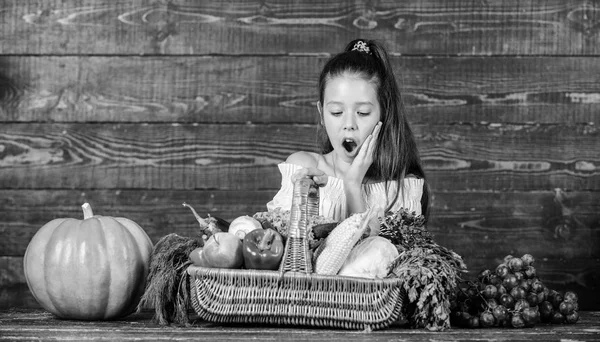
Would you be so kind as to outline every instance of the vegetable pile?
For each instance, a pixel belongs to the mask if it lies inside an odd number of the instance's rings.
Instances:
[[[402,209],[377,220],[375,210],[353,214],[340,223],[318,215],[308,217],[307,239],[314,272],[319,274],[378,279],[398,277],[406,280],[403,285],[408,301],[404,306],[403,314],[413,327],[441,330],[450,327],[450,299],[466,267],[459,255],[435,243],[430,233],[425,229],[423,217]],[[232,221],[231,226],[225,221],[214,217],[202,218],[188,205],[183,204],[191,209],[200,226],[198,237],[187,238],[171,234],[166,236],[157,243],[153,251],[146,290],[137,311],[145,307],[155,307],[155,321],[162,325],[172,323],[187,324],[189,320],[190,298],[189,280],[186,270],[189,265],[204,267],[273,270],[277,270],[282,260],[290,222],[290,211],[278,210],[241,216]]]

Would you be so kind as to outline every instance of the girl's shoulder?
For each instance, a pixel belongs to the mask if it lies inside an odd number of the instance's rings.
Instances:
[[[306,168],[309,167],[317,167],[318,166],[321,155],[313,152],[300,151],[292,154],[287,158],[286,163],[298,165]]]

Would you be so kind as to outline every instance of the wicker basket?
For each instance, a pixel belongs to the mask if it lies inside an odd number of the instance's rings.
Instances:
[[[312,264],[306,236],[308,217],[318,213],[318,190],[311,179],[302,179],[295,183],[291,212],[289,233],[284,256],[279,271],[209,268],[190,266],[187,271],[190,276],[192,306],[201,318],[211,322],[269,324],[372,330],[385,328],[398,319],[403,301],[402,281],[397,278],[375,280],[351,277],[319,275],[312,273]]]

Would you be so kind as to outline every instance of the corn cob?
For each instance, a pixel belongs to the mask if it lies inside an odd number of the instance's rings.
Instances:
[[[338,273],[352,249],[361,238],[368,225],[371,218],[376,214],[376,210],[370,210],[363,213],[356,213],[347,218],[334,228],[327,237],[316,259],[315,268],[315,273],[326,275],[334,275]]]

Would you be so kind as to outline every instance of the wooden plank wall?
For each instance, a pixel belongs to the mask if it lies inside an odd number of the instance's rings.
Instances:
[[[600,309],[600,129],[600,1],[547,0],[367,1],[303,0],[299,1],[71,0],[24,1],[2,0],[0,11],[0,229],[0,307],[37,305],[26,287],[21,260],[31,236],[45,223],[57,217],[81,217],[80,204],[88,200],[97,214],[129,217],[144,227],[154,242],[168,233],[195,234],[195,219],[181,203],[190,202],[200,213],[210,213],[228,219],[262,210],[277,190],[280,177],[275,165],[295,150],[315,150],[316,78],[326,59],[355,37],[376,38],[388,45],[396,73],[400,79],[433,193],[433,211],[429,227],[439,242],[462,254],[472,272],[497,265],[506,254],[534,254],[541,279],[554,289],[574,289],[581,295],[581,309]]]

